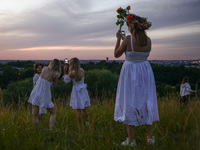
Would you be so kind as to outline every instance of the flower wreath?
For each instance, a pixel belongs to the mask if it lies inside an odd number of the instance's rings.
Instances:
[[[43,68],[44,64],[41,62],[36,62],[34,65],[34,69],[36,70],[38,66],[42,66]]]
[[[132,8],[129,6],[128,5],[126,9],[121,8],[121,7],[116,10],[118,14],[117,17],[118,18],[116,24],[116,25],[120,25],[119,31],[120,30],[121,32],[121,29],[124,24],[125,21],[127,25],[127,26],[131,26],[132,28],[137,29],[145,30],[151,27],[152,26],[151,22],[147,21],[147,18],[141,17],[139,18],[141,18],[143,22],[141,23],[135,18],[137,15],[129,13],[129,10]]]

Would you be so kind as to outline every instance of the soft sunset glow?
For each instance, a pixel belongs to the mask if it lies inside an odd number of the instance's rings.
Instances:
[[[43,0],[39,1],[29,0],[30,1],[22,0],[18,1],[12,0],[1,1],[0,10],[0,59],[26,60],[47,59],[51,59],[55,58],[62,59],[67,56],[72,57],[76,56],[80,59],[104,59],[107,57],[114,60],[113,52],[116,41],[115,35],[119,27],[115,25],[117,18],[116,8],[131,6],[131,12],[147,18],[152,22],[152,27],[146,32],[152,40],[152,49],[149,59],[169,59],[200,59],[200,18],[198,14],[200,13],[200,2],[196,0],[186,1],[188,0],[179,0],[175,1],[171,0],[158,2],[155,0],[128,1],[130,0],[101,0],[103,1],[91,0],[82,1],[76,0],[72,1],[66,0]],[[128,34],[127,26],[123,26],[123,30]],[[122,57],[116,59],[124,59],[124,55]]]

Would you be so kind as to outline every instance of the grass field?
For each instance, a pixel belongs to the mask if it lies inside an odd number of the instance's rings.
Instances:
[[[76,111],[70,108],[68,102],[63,99],[55,99],[54,102],[57,112],[57,118],[54,130],[52,131],[49,130],[49,113],[43,116],[41,120],[39,128],[35,128],[32,118],[31,105],[23,103],[7,105],[2,105],[3,97],[1,97],[0,114],[0,149],[4,150],[26,150],[30,149],[39,150],[52,150],[56,149],[61,150],[111,150],[132,149],[134,148],[121,146],[120,143],[127,138],[126,126],[121,123],[114,121],[114,108],[115,106],[114,99],[105,99],[102,103],[97,99],[91,99],[91,105],[88,109],[90,120],[90,125],[88,126],[84,125],[79,129],[77,124]],[[181,110],[179,106],[178,96],[167,96],[169,97],[158,98],[158,102],[160,121],[154,123],[154,135],[157,143],[153,146],[147,144],[146,139],[146,130],[145,126],[140,126],[135,128],[135,138],[138,146],[134,149],[143,150],[149,150],[153,149],[160,150],[200,150],[200,99],[196,97],[192,99],[187,107]]]

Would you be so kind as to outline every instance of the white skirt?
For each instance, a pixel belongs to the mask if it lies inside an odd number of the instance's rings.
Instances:
[[[52,82],[50,82],[40,77],[37,82],[37,83],[34,87],[30,95],[28,102],[32,104],[33,105],[40,106],[38,107],[45,108],[52,108],[54,105],[51,99],[51,88]]]
[[[148,61],[138,62],[131,62],[125,61],[122,67],[118,83],[115,108],[114,120],[117,121],[123,122],[124,124],[137,126],[146,124],[151,125],[155,121],[159,121],[158,109],[157,102],[157,95],[156,90],[155,81],[152,69],[149,62]]]
[[[84,109],[89,106],[90,106],[90,100],[89,95],[87,89],[87,84],[76,84],[78,85],[73,85],[71,96],[70,101],[70,105],[72,108],[73,109]]]

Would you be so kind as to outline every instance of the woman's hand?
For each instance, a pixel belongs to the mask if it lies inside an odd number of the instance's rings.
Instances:
[[[118,31],[116,34],[117,39],[121,39],[122,37],[121,31]]]

